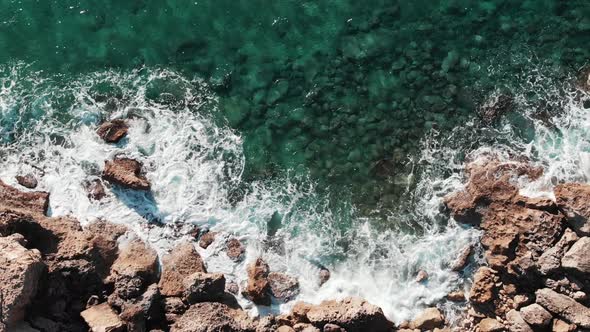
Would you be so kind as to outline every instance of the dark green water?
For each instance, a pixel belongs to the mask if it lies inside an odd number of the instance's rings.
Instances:
[[[564,74],[574,72],[590,58],[590,4],[587,0],[471,1],[403,1],[387,0],[356,1],[348,0],[301,1],[224,0],[110,1],[2,0],[0,4],[0,64],[21,62],[29,66],[25,70],[50,75],[58,73],[64,82],[78,74],[107,69],[126,71],[144,66],[172,69],[189,78],[203,78],[218,97],[218,121],[226,121],[243,135],[248,177],[258,177],[284,170],[307,173],[330,184],[354,183],[364,202],[388,204],[405,186],[403,176],[409,156],[415,154],[422,136],[431,129],[445,132],[475,117],[476,106],[494,89],[510,86],[512,79],[540,63]],[[183,96],[164,80],[150,92],[153,99],[172,104]],[[53,101],[55,108],[67,109],[71,103],[67,97]],[[105,87],[104,98],[117,98],[116,90]],[[8,140],[19,128],[4,129],[3,140]]]

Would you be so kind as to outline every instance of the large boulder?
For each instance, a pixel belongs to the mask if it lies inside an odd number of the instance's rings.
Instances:
[[[586,329],[590,328],[590,308],[587,307],[579,303],[567,296],[556,292],[550,289],[546,288],[544,289],[536,290],[536,303],[537,303],[552,313],[571,323],[578,325],[578,327]]]
[[[109,161],[105,161],[105,167],[102,175],[103,179],[122,186],[123,187],[136,190],[150,190],[150,183],[142,172],[142,164],[134,159],[126,158],[119,158],[119,157]]]
[[[98,305],[90,307],[82,312],[80,314],[89,327],[91,332],[121,332],[126,331],[126,327],[123,322],[110,306],[106,302]]]
[[[285,302],[289,301],[294,298],[299,294],[299,283],[297,279],[293,277],[283,273],[276,272],[272,272],[268,274],[268,279],[270,286],[270,291],[273,296],[278,299]]]
[[[590,237],[581,237],[578,241],[574,243],[572,247],[566,252],[561,261],[561,264],[563,268],[569,269],[574,271],[581,275],[586,275],[586,277],[590,277]]]
[[[124,137],[125,137],[128,131],[128,127],[127,123],[123,120],[119,119],[116,119],[111,121],[105,122],[99,126],[96,132],[99,136],[103,140],[108,143],[116,143],[120,141]]]
[[[206,332],[221,331],[244,332],[254,332],[256,329],[256,324],[249,318],[248,314],[240,309],[235,309],[230,307],[225,304],[213,302],[206,302],[204,303],[198,303],[190,307],[175,323],[171,328],[171,332]]]
[[[320,303],[319,305],[311,306],[307,312],[306,317],[316,327],[322,328],[327,324],[335,324],[345,329],[349,332],[374,331],[374,332],[389,331],[393,330],[393,324],[385,317],[381,308],[371,304],[362,298],[352,297],[348,297],[340,301],[331,300]]]
[[[45,192],[24,192],[17,189],[6,184],[0,180],[0,207],[5,208],[12,209],[32,214],[45,215],[49,205],[49,193]]]
[[[0,282],[2,286],[0,289],[0,323],[10,326],[24,318],[26,308],[31,302],[37,291],[40,278],[45,268],[41,258],[41,253],[35,249],[27,249],[24,247],[25,241],[24,237],[18,233],[11,236],[0,238]]]
[[[534,303],[520,309],[520,314],[523,319],[530,325],[535,327],[542,328],[549,325],[553,317],[547,310],[538,304]]]
[[[561,266],[561,262],[562,258],[565,253],[571,246],[574,243],[579,239],[575,232],[568,228],[566,228],[564,233],[561,238],[556,245],[550,248],[541,255],[538,261],[538,269],[540,273],[544,275],[548,275],[557,271]]]
[[[414,319],[411,324],[412,327],[422,330],[432,330],[436,328],[440,328],[444,326],[445,321],[444,317],[440,311],[436,308],[427,308]]]
[[[162,273],[159,283],[161,294],[167,296],[182,297],[185,291],[185,278],[195,273],[199,272],[206,273],[206,269],[202,259],[192,243],[184,243],[174,248],[171,253],[163,257],[162,262]]]
[[[268,280],[269,268],[266,262],[261,258],[257,258],[256,261],[249,265],[247,269],[248,276],[248,280],[246,288],[244,291],[244,295],[256,304],[263,305],[271,305],[270,290],[270,285]]]
[[[115,283],[115,292],[119,298],[125,300],[139,296],[145,289],[150,284],[157,281],[158,269],[158,256],[154,249],[153,249],[140,240],[136,239],[121,245],[119,254],[112,266],[110,278]]]
[[[590,185],[579,183],[568,183],[557,185],[554,190],[557,205],[561,211],[563,211],[570,225],[579,235],[584,236],[590,235],[590,223],[589,219],[590,215],[590,205],[587,203],[590,202]]]
[[[534,332],[534,331],[522,317],[520,313],[518,311],[514,310],[510,310],[506,315],[506,320],[508,323],[510,332]]]
[[[495,285],[497,276],[494,270],[486,267],[481,267],[475,274],[473,284],[469,296],[469,300],[474,304],[480,305],[490,303],[493,299],[495,295]]]
[[[225,287],[226,281],[224,275],[220,273],[207,273],[197,272],[184,279],[184,298],[186,302],[192,304],[197,302],[214,301],[222,298],[225,293]]]

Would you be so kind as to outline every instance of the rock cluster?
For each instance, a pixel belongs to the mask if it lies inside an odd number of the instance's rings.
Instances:
[[[542,175],[542,170],[532,166],[525,161],[500,161],[491,155],[473,162],[465,168],[468,180],[464,190],[449,195],[444,202],[457,221],[475,225],[483,230],[481,241],[487,265],[480,267],[475,274],[469,297],[470,304],[469,317],[461,324],[464,330],[495,331],[563,331],[584,330],[590,328],[590,302],[587,295],[590,290],[590,239],[589,235],[590,227],[590,185],[579,183],[563,183],[554,188],[555,199],[526,197],[519,194],[518,181],[533,180]]]

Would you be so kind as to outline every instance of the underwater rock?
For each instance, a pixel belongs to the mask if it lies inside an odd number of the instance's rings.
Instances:
[[[269,306],[271,302],[270,293],[270,284],[268,280],[269,272],[269,268],[266,262],[261,258],[257,258],[256,261],[249,265],[247,269],[248,276],[248,280],[246,288],[244,291],[244,295],[256,304]]]
[[[290,276],[283,273],[276,272],[272,272],[268,274],[268,279],[270,286],[270,291],[273,296],[278,299],[282,301],[287,302],[296,297],[299,293],[299,283],[296,278]]]
[[[227,242],[226,247],[226,253],[229,258],[234,261],[237,262],[241,261],[244,257],[245,249],[241,242],[237,239],[236,238],[232,238]]]
[[[206,302],[192,305],[171,327],[171,332],[199,332],[222,331],[245,332],[254,332],[256,328],[256,324],[251,320],[247,313],[239,309],[235,309],[225,304],[214,302]]]
[[[0,289],[0,323],[10,327],[25,317],[25,310],[32,301],[37,292],[40,279],[45,268],[45,264],[42,261],[41,253],[36,249],[29,249],[25,248],[26,240],[21,234],[14,234],[10,236],[0,238],[0,282],[2,286]]]
[[[127,124],[124,120],[118,119],[106,122],[100,125],[96,131],[99,136],[103,140],[108,143],[115,143],[119,142],[122,138],[126,136],[129,128]]]
[[[322,327],[328,324],[335,324],[345,329],[349,332],[357,332],[366,331],[383,332],[393,330],[393,325],[384,315],[382,310],[378,307],[371,304],[365,300],[357,297],[347,297],[340,301],[331,300],[323,302],[317,305],[311,306],[306,315],[307,319],[316,327]]]
[[[6,184],[0,180],[0,205],[5,208],[18,210],[27,213],[45,215],[49,205],[49,193],[45,192],[24,192],[17,190],[17,189]]]
[[[578,88],[584,91],[589,92],[590,92],[590,67],[585,67],[587,68],[582,69],[578,75],[577,84]]]
[[[320,266],[319,276],[320,286],[321,286],[329,280],[331,276],[331,272],[325,267],[324,266]]]
[[[492,97],[481,106],[478,110],[478,114],[484,123],[488,125],[496,121],[503,115],[513,110],[514,104],[514,99],[512,96],[504,94],[499,94]]]
[[[586,236],[590,235],[590,203],[590,185],[579,183],[567,183],[558,185],[554,188],[554,192],[557,204],[559,208],[565,215],[569,224],[578,235],[582,236]]]
[[[23,176],[18,174],[15,178],[20,185],[30,189],[32,189],[36,188],[38,184],[37,180],[33,174],[27,174]]]
[[[197,272],[184,279],[184,291],[183,298],[187,303],[192,304],[199,302],[214,301],[224,297],[226,281],[224,275],[220,273],[207,273]]]
[[[193,243],[184,243],[174,248],[171,253],[163,257],[162,262],[162,271],[159,285],[162,295],[167,296],[181,297],[184,293],[185,289],[184,280],[195,273],[200,272],[205,273],[207,272],[203,261],[201,257],[195,249]]]
[[[110,306],[106,303],[103,303],[89,308],[80,313],[81,316],[88,325],[92,332],[122,332],[127,330],[123,322]]]
[[[135,160],[128,158],[116,158],[111,161],[105,161],[105,167],[103,173],[103,179],[120,185],[126,188],[137,190],[150,190],[150,184],[146,177],[142,173],[142,164]]]
[[[106,197],[106,192],[101,180],[99,179],[92,179],[94,180],[86,181],[84,183],[84,187],[88,193],[88,197],[89,199],[98,201],[104,199],[102,198]]]

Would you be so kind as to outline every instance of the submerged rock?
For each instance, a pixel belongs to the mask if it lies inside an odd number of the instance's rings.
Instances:
[[[167,296],[181,297],[185,291],[184,279],[197,272],[207,273],[205,266],[201,257],[195,249],[193,243],[185,243],[174,248],[171,253],[163,257],[162,262],[162,273],[159,284],[162,295]]]
[[[116,158],[111,161],[105,161],[105,167],[102,175],[104,179],[130,189],[141,190],[150,190],[150,184],[146,177],[142,173],[142,164],[135,160],[128,158]]]
[[[484,123],[489,124],[497,120],[504,114],[509,112],[513,110],[514,104],[514,99],[512,96],[504,94],[499,94],[494,96],[480,107],[478,111],[479,115]]]
[[[18,175],[15,177],[17,181],[20,185],[30,189],[32,189],[36,188],[38,184],[37,180],[33,174],[27,174],[23,176],[22,175]]]
[[[211,232],[211,231],[202,235],[199,241],[199,246],[204,249],[207,249],[214,241],[217,234],[216,232]]]
[[[197,272],[184,279],[184,293],[183,297],[187,303],[192,304],[197,302],[214,301],[220,299],[224,296],[226,281],[224,275],[220,273],[207,273]]]
[[[96,131],[99,136],[103,140],[108,143],[115,143],[119,142],[122,138],[126,136],[128,131],[128,127],[127,123],[123,120],[119,119],[117,119],[110,121],[106,122],[100,125]]]
[[[102,182],[100,179],[92,179],[94,180],[87,181],[83,184],[88,194],[89,195],[87,195],[89,199],[98,201],[103,199],[106,195],[106,191]]]

